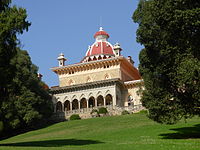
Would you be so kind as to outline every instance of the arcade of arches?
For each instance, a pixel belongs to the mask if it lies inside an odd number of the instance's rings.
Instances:
[[[86,98],[82,98],[79,100],[75,99],[71,102],[68,100],[67,100],[62,104],[59,100],[56,104],[56,112],[68,111],[73,110],[88,108],[96,107],[99,106],[103,106],[112,105],[113,101],[113,98],[111,94],[107,94],[105,97],[105,98],[101,95],[100,95],[97,97],[96,98],[92,96],[87,100]]]

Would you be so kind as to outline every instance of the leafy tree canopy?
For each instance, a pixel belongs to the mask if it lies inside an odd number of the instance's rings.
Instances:
[[[1,130],[4,129],[4,133],[12,132],[14,130],[19,130],[25,127],[31,127],[38,123],[41,119],[50,117],[52,111],[52,107],[51,98],[47,91],[44,87],[45,85],[37,76],[38,68],[32,64],[31,60],[27,52],[20,49],[19,46],[20,42],[17,37],[18,34],[23,34],[24,30],[28,30],[30,23],[26,19],[27,15],[26,10],[22,8],[17,8],[16,6],[10,7],[11,0],[2,0],[0,3],[0,73],[0,116]]]
[[[140,25],[137,31],[137,41],[145,46],[141,51],[139,57],[140,61],[139,70],[144,80],[145,88],[142,99],[143,104],[149,111],[149,117],[157,122],[170,124],[175,123],[182,118],[187,118],[196,115],[200,115],[200,46],[199,42],[200,36],[200,1],[196,0],[140,0],[137,8],[133,15],[133,20]]]

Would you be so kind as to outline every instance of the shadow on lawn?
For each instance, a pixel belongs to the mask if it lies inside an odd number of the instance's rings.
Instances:
[[[60,147],[69,145],[76,146],[87,145],[92,144],[96,144],[103,143],[103,142],[92,140],[85,140],[69,139],[59,139],[55,140],[51,140],[37,141],[24,142],[14,143],[0,144],[0,146],[12,146],[29,147]]]
[[[193,127],[187,127],[179,128],[171,129],[169,130],[176,131],[176,133],[170,133],[164,134],[160,134],[160,137],[161,135],[163,139],[193,139],[200,138],[200,124],[196,124],[198,125],[194,125]]]

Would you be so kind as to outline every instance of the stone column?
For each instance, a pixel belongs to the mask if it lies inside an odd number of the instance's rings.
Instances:
[[[116,95],[112,95],[112,102],[113,100],[112,105],[112,106],[116,106]]]
[[[95,97],[95,107],[97,107],[97,99]]]
[[[104,102],[104,106],[106,106],[106,99],[107,98],[103,97]]]
[[[87,104],[87,108],[89,108],[89,101],[90,100],[86,99]]]
[[[72,102],[70,102],[70,110],[72,110]]]
[[[64,103],[60,103],[62,104],[62,112],[65,112],[64,107]]]
[[[78,101],[78,109],[80,109],[80,101]]]

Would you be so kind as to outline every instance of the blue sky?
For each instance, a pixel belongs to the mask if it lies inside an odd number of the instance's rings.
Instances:
[[[31,57],[33,63],[39,67],[39,71],[43,76],[43,81],[47,83],[50,86],[58,85],[58,78],[56,74],[49,69],[52,67],[58,66],[57,57],[62,51],[67,59],[66,65],[80,62],[85,55],[89,44],[90,46],[94,41],[93,35],[99,30],[100,24],[110,36],[109,41],[112,45],[119,41],[123,50],[122,55],[126,57],[131,55],[135,63],[136,68],[139,63],[138,56],[142,46],[136,42],[136,31],[138,26],[132,20],[132,15],[137,6],[139,0],[13,0],[13,4],[27,9],[28,19],[32,24],[28,31],[19,36],[22,44],[22,48],[28,51]]]

